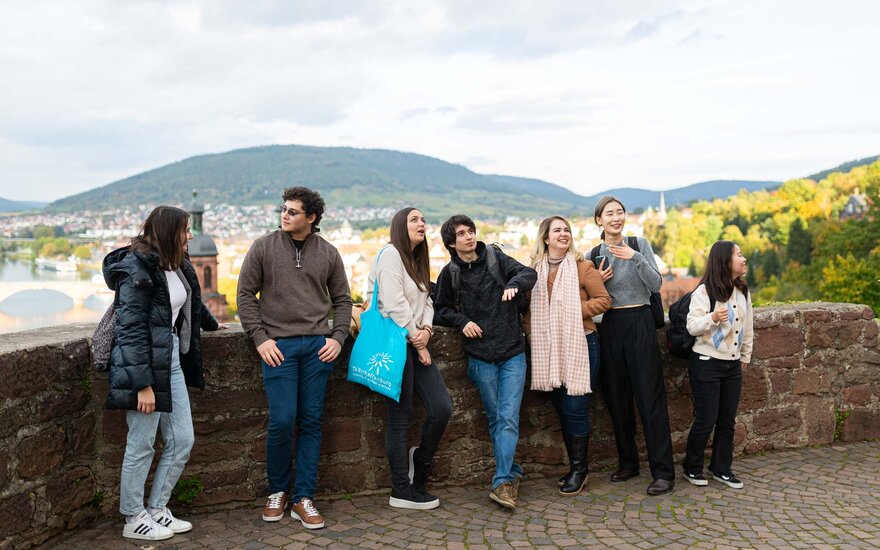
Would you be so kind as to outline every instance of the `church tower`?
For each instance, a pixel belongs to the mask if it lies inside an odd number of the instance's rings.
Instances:
[[[193,237],[188,246],[189,257],[194,267],[200,284],[202,301],[220,323],[225,319],[227,303],[225,296],[219,293],[217,284],[218,278],[218,251],[212,238],[204,233],[203,220],[204,206],[197,201],[197,191],[193,189],[193,202],[189,210],[191,217],[190,225]]]

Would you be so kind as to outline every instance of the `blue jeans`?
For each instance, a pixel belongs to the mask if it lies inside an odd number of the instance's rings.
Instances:
[[[591,394],[575,396],[568,395],[566,387],[554,388],[551,394],[551,400],[559,416],[563,432],[577,436],[588,436],[590,432],[589,406]],[[593,332],[586,336],[588,347],[590,367],[590,377],[591,387],[596,387],[600,364],[600,348],[597,334]]]
[[[473,357],[469,357],[468,375],[475,384],[481,396],[488,420],[489,431],[493,444],[496,468],[492,484],[493,489],[505,482],[513,481],[516,476],[522,477],[522,467],[514,461],[519,434],[519,416],[526,375],[526,361],[525,354],[521,353],[507,360],[495,363],[486,362]]]
[[[333,363],[325,363],[319,359],[317,353],[325,344],[326,338],[322,336],[297,336],[277,339],[276,343],[284,358],[281,366],[273,367],[261,360],[264,386],[268,401],[269,417],[267,440],[267,477],[270,493],[285,492],[290,490],[292,475],[292,440],[294,426],[298,427],[296,450],[296,477],[293,489],[293,502],[299,502],[303,497],[313,498],[316,490],[321,438],[321,427],[326,385],[333,368]]]
[[[161,508],[167,505],[173,489],[181,475],[194,443],[194,435],[189,397],[179,359],[179,342],[177,334],[173,334],[173,344],[170,378],[172,405],[172,413],[158,412],[147,414],[136,411],[127,411],[126,416],[128,431],[126,447],[121,471],[120,488],[120,513],[130,517],[144,511],[144,488],[154,454],[154,446],[157,430],[161,430],[163,440],[165,445],[154,475],[148,505],[152,508]]]

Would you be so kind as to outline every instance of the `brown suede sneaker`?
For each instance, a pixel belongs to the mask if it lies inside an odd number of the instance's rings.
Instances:
[[[522,479],[522,476],[516,475],[512,483],[511,495],[514,501],[516,501],[518,497],[518,492],[520,487],[520,483]]]
[[[516,507],[515,499],[512,495],[513,484],[510,482],[504,482],[490,492],[488,497],[507,509],[514,510]]]
[[[262,517],[263,521],[272,522],[280,521],[283,517],[288,504],[288,495],[283,492],[278,492],[273,494],[269,495],[267,502],[263,510]]]
[[[303,498],[300,502],[293,504],[291,508],[291,517],[300,521],[305,528],[310,529],[319,529],[325,526],[324,519],[316,509],[312,500],[308,498]]]

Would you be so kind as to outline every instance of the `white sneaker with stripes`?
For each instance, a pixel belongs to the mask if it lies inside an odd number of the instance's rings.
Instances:
[[[126,522],[122,535],[125,538],[152,541],[166,540],[174,536],[174,532],[170,529],[159,525],[145,509],[131,522]]]
[[[152,515],[152,519],[161,526],[171,529],[174,534],[178,534],[191,531],[193,527],[191,523],[174,517],[169,508],[164,507]]]

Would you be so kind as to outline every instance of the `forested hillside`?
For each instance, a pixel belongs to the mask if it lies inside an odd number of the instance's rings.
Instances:
[[[819,180],[797,179],[787,181],[774,191],[742,192],[728,199],[698,202],[692,205],[692,217],[686,217],[682,211],[670,210],[664,226],[649,224],[646,231],[662,258],[670,265],[691,267],[693,273],[702,274],[710,245],[718,239],[729,239],[738,243],[749,260],[748,280],[756,303],[780,301],[813,300],[866,303],[880,315],[880,207],[877,199],[880,193],[880,161],[843,172],[834,172]],[[840,213],[856,189],[867,197],[869,212],[863,219],[838,220]]]

